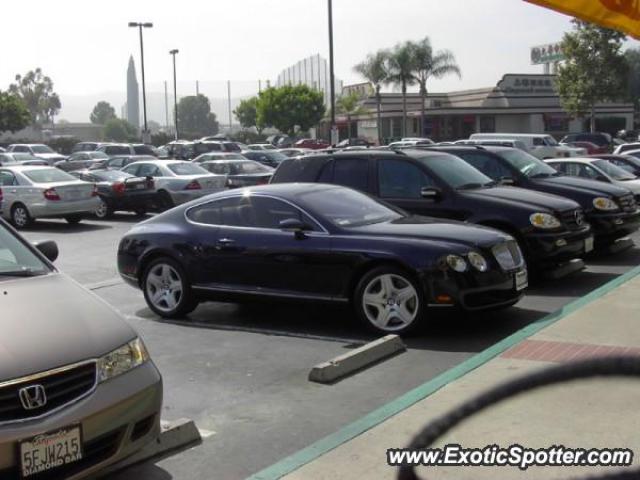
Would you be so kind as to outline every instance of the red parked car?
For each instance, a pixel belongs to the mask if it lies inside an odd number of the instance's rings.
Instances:
[[[577,141],[573,142],[569,142],[564,145],[572,147],[583,148],[587,150],[588,155],[591,155],[604,153],[608,153],[608,148],[604,146],[600,146],[592,142],[586,141]]]
[[[306,148],[315,150],[327,148],[331,146],[329,142],[319,139],[301,139],[294,143],[294,148]]]

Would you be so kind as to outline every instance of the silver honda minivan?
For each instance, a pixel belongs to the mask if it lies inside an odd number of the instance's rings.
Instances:
[[[59,252],[54,242],[42,242],[32,247],[4,221],[0,219],[0,480],[84,478],[131,455],[159,436],[162,398],[162,379],[137,333],[105,302],[57,270],[52,264]]]

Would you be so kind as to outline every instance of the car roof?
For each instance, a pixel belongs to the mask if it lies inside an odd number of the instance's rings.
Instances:
[[[573,157],[567,157],[563,158],[556,158],[547,160],[544,162],[553,163],[566,162],[570,162],[586,164],[590,164],[599,159],[599,158],[574,157]]]
[[[339,185],[318,183],[279,183],[277,184],[271,184],[241,188],[230,190],[226,190],[218,194],[213,194],[219,196],[242,196],[248,193],[263,194],[270,194],[284,198],[293,198],[299,194],[320,191],[336,189],[341,189],[348,188]]]
[[[56,169],[56,167],[46,165],[31,165],[17,164],[15,165],[8,165],[0,166],[0,168],[8,168],[12,170],[23,171],[37,170],[46,169]]]

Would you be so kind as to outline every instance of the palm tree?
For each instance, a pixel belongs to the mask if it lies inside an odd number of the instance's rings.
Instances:
[[[378,143],[382,144],[381,115],[381,85],[386,82],[388,77],[387,66],[388,52],[381,50],[373,54],[369,54],[364,61],[354,66],[354,70],[361,75],[372,84],[375,90],[375,94],[377,106],[377,119]]]
[[[456,62],[454,55],[448,50],[441,50],[434,53],[429,38],[426,37],[413,45],[412,53],[413,55],[413,79],[419,86],[419,91],[421,98],[421,122],[422,136],[425,132],[425,115],[427,92],[427,81],[431,78],[441,78],[447,75],[454,74],[461,78],[461,72]]]
[[[415,58],[414,54],[415,46],[413,42],[407,41],[407,42],[396,44],[392,51],[388,53],[387,66],[388,75],[385,83],[397,85],[401,86],[403,107],[402,136],[406,136],[406,120],[407,116],[406,99],[407,87],[415,84]]]
[[[349,94],[343,95],[336,100],[336,111],[337,113],[346,115],[348,128],[348,138],[352,138],[351,117],[354,116],[361,115],[367,113],[367,111],[361,104],[362,97],[354,92]]]

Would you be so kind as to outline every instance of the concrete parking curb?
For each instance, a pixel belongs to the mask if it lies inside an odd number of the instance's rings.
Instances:
[[[347,353],[336,357],[331,360],[317,365],[313,367],[309,374],[309,380],[314,382],[327,384],[335,381],[400,352],[405,351],[406,347],[398,335],[389,335],[370,342]]]
[[[201,436],[193,420],[185,419],[179,419],[172,422],[161,422],[161,434],[155,442],[151,443],[137,453],[119,463],[100,472],[100,477],[113,473],[143,462],[152,460],[157,461],[197,445],[202,442]]]
[[[464,361],[460,364],[375,410],[348,425],[249,477],[248,480],[273,480],[278,479],[296,470],[319,457],[367,431],[429,396],[445,386],[481,366],[520,342],[612,291],[640,274],[640,266],[635,268],[616,278],[537,321],[528,325],[485,350]]]

